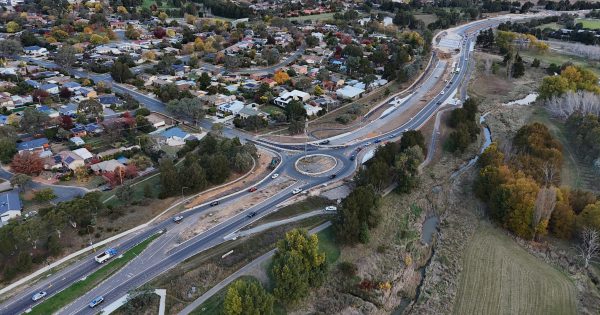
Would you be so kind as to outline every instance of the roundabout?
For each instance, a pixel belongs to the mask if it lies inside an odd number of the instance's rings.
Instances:
[[[294,164],[296,170],[302,174],[310,176],[318,176],[327,173],[336,168],[338,164],[338,159],[333,156],[325,154],[311,154],[302,157],[296,160]]]

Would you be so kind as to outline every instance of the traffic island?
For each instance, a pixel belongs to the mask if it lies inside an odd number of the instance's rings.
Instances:
[[[305,175],[312,176],[318,176],[329,172],[335,168],[338,164],[338,160],[334,157],[329,155],[321,154],[310,154],[312,155],[307,155],[300,158],[295,162],[295,167],[297,171]]]

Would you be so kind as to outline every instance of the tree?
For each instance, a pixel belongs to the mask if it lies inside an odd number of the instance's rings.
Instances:
[[[103,112],[103,108],[102,104],[98,101],[94,99],[89,99],[83,101],[79,103],[78,107],[77,112],[80,115],[84,114],[83,115],[87,117],[92,117],[96,119],[100,118]]]
[[[275,281],[274,295],[281,301],[288,304],[294,304],[307,295],[309,288],[319,287],[324,280],[326,268],[325,254],[319,250],[318,239],[314,234],[309,236],[305,230],[300,230],[296,229],[286,233],[285,238],[277,243],[277,251],[273,259],[272,271]]]
[[[17,54],[22,52],[22,47],[20,42],[15,40],[9,39],[3,39],[5,40],[0,41],[0,55],[7,57],[13,56]]]
[[[8,137],[0,137],[0,162],[5,163],[6,163],[10,162],[15,153],[17,153],[16,145],[16,141],[15,140]]]
[[[575,214],[569,203],[569,192],[564,190],[558,190],[557,193],[557,202],[553,212],[552,212],[549,223],[549,229],[552,234],[560,238],[566,239],[570,239],[572,237],[575,225]]]
[[[201,102],[199,98],[186,98],[188,97],[177,100],[172,100],[168,102],[166,107],[169,111],[173,113],[177,116],[184,117],[189,117],[194,121],[198,121],[205,117],[205,112],[202,107]]]
[[[595,228],[585,227],[581,233],[580,239],[580,245],[576,246],[579,252],[579,256],[583,261],[585,270],[589,267],[590,263],[595,261],[595,260],[600,254],[600,233]]]
[[[55,56],[55,59],[56,63],[60,65],[68,68],[72,66],[77,60],[76,53],[77,55],[77,51],[73,46],[69,45],[63,45],[57,52]]]
[[[263,52],[263,56],[268,65],[273,65],[280,61],[280,55],[279,51],[275,48],[270,48],[272,49],[265,49]]]
[[[133,73],[130,70],[127,64],[122,63],[118,61],[117,61],[113,63],[111,70],[111,77],[115,80],[120,83],[122,83],[134,77]]]
[[[125,32],[125,36],[126,38],[131,40],[135,40],[139,39],[141,35],[139,31],[131,24],[128,24],[128,25]]]
[[[525,72],[525,67],[522,59],[520,55],[517,52],[515,59],[515,61],[512,68],[512,77],[517,78],[523,76]]]
[[[268,315],[273,314],[273,307],[274,299],[272,295],[265,291],[265,290],[259,282],[255,280],[236,280],[228,288],[223,304],[223,308],[225,315],[262,314]]]
[[[20,124],[21,130],[32,133],[37,132],[45,128],[49,120],[48,116],[32,107],[28,107],[23,111],[23,115]]]
[[[211,127],[211,131],[215,133],[216,135],[221,136],[223,135],[224,127],[223,123],[214,123]]]
[[[584,229],[585,227],[589,227],[596,230],[600,230],[600,201],[596,202],[597,203],[587,205],[583,210],[578,216],[576,221],[578,226],[580,230]]]
[[[403,133],[401,138],[399,150],[402,151],[414,146],[419,146],[423,152],[427,151],[425,144],[425,140],[423,135],[420,130],[410,130]]]
[[[539,68],[540,64],[540,60],[536,58],[534,58],[534,59],[531,66],[537,68]]]
[[[178,179],[178,174],[176,169],[171,159],[161,159],[159,169],[160,173],[161,193],[161,197],[166,197],[175,195],[180,193],[181,186]]]
[[[281,85],[290,80],[290,76],[284,71],[280,70],[274,74],[274,79],[277,83],[277,84]]]
[[[44,202],[49,201],[57,197],[52,189],[53,188],[47,188],[36,191],[34,194],[34,200],[41,202]]]
[[[40,155],[27,151],[25,151],[18,154],[15,154],[13,158],[11,163],[11,167],[14,172],[29,175],[38,175],[42,172],[44,164],[43,160],[38,156]]]
[[[17,22],[13,21],[9,21],[6,25],[6,31],[9,33],[14,33],[18,32],[21,28],[19,24]]]
[[[334,229],[336,233],[336,239],[343,243],[354,244],[360,241],[360,234],[362,223],[366,222],[369,229],[376,227],[380,221],[379,206],[379,197],[375,192],[373,187],[367,186],[359,186],[348,195],[342,202],[340,209],[338,209],[337,216],[334,222]]]
[[[115,192],[116,197],[127,205],[132,201],[134,191],[133,190],[132,186],[128,184],[126,184],[117,188]]]
[[[27,186],[31,183],[32,179],[32,177],[28,175],[19,173],[17,174],[16,174],[10,179],[10,183],[12,187],[18,186],[21,191],[25,191]]]
[[[424,155],[420,146],[416,145],[405,150],[397,156],[394,167],[397,173],[396,177],[398,181],[397,191],[404,193],[409,193],[418,183],[419,166],[424,159]]]

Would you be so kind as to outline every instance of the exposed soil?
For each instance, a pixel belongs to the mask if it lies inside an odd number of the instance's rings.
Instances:
[[[233,203],[229,203],[226,205],[215,206],[211,211],[204,214],[194,223],[191,229],[184,232],[180,238],[180,243],[206,231],[222,222],[255,205],[262,202],[278,193],[282,190],[294,184],[296,181],[286,176],[281,176],[271,182],[273,183],[266,188],[258,190],[251,194],[238,199]]]

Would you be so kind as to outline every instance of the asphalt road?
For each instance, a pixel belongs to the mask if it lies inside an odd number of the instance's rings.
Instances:
[[[158,231],[165,229],[168,230],[129,264],[104,282],[81,297],[62,310],[59,314],[93,314],[99,310],[87,308],[87,304],[96,296],[103,295],[107,302],[113,301],[129,291],[143,284],[197,253],[224,242],[224,236],[236,231],[272,211],[276,205],[290,198],[292,189],[299,187],[306,189],[317,187],[331,181],[336,181],[351,176],[358,165],[347,158],[354,154],[356,148],[374,146],[376,142],[399,137],[406,130],[418,128],[430,118],[450,93],[436,95],[423,109],[408,122],[391,131],[371,139],[359,141],[349,144],[356,136],[331,141],[333,145],[324,146],[312,144],[306,146],[306,150],[332,155],[338,159],[339,165],[332,172],[338,175],[335,180],[329,180],[330,172],[318,177],[312,177],[301,174],[294,169],[294,161],[303,156],[304,144],[273,144],[255,140],[250,136],[242,134],[245,141],[253,141],[259,144],[266,144],[272,149],[276,149],[282,156],[282,160],[275,172],[295,178],[299,183],[281,191],[276,195],[255,206],[245,209],[234,217],[207,231],[175,247],[178,236],[187,226],[185,222],[192,222],[210,207],[206,203],[183,213],[186,218],[183,223],[178,225],[169,220],[165,220],[124,238],[111,246],[122,252],[132,247]],[[5,302],[0,307],[0,314],[20,314],[35,304],[31,299],[33,293],[42,290],[47,291],[50,296],[62,290],[97,269],[100,265],[93,261],[93,255],[89,255],[78,262],[47,278]],[[121,85],[114,85],[115,89],[130,93],[151,110],[164,111],[164,106],[161,102]],[[470,54],[464,45],[470,44],[471,39],[464,41],[459,64],[461,72],[456,74],[445,91],[451,91],[457,88],[466,71],[466,64]],[[250,193],[246,191],[241,191],[235,194],[221,198],[221,206],[227,206],[228,202]],[[428,80],[415,90],[415,96],[424,93],[425,88],[436,82]],[[83,77],[102,78],[102,75],[91,75],[74,70],[72,73]],[[469,27],[488,27],[489,21],[472,23]],[[256,186],[259,190],[270,184],[268,177],[264,181]],[[364,132],[376,130],[378,125],[366,127]],[[392,112],[380,119],[383,120],[396,114]],[[247,217],[249,212],[256,212],[257,216]],[[459,33],[464,33],[467,27],[463,27]],[[240,133],[229,129],[225,132]]]

